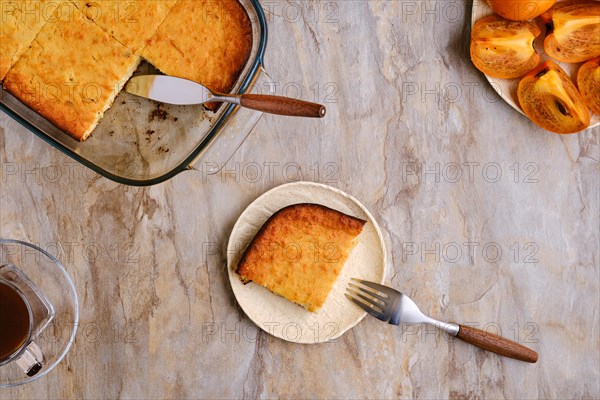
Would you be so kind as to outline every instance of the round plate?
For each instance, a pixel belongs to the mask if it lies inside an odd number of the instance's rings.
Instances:
[[[517,90],[521,78],[509,79],[505,79],[495,78],[485,75],[491,85],[501,98],[521,114],[525,115],[517,101]],[[493,11],[485,0],[473,0],[471,25],[472,26],[480,19],[488,15],[492,15]],[[577,73],[580,66],[584,63],[577,63],[571,64],[552,60],[560,65],[575,83],[577,80]],[[545,35],[543,34],[538,37],[534,43],[535,48],[541,58],[541,62],[552,59],[545,54],[543,42]],[[593,128],[600,125],[600,116],[595,114],[594,115],[590,109],[591,117],[590,125],[587,129]],[[565,0],[557,0],[559,2]]]
[[[385,277],[386,261],[385,245],[380,229],[373,217],[365,207],[354,198],[339,190],[325,185],[308,182],[296,182],[277,187],[259,197],[240,216],[233,229],[228,244],[228,270],[230,282],[235,296],[242,309],[255,324],[268,333],[284,340],[300,343],[315,343],[326,342],[337,338],[361,321],[366,314],[363,310],[348,300],[344,295],[345,288],[352,277],[382,283]],[[265,222],[277,211],[287,206],[300,203],[316,203],[367,221],[355,247],[352,251],[323,307],[315,313],[272,293],[265,288],[255,283],[243,284],[235,272],[238,262],[249,243]]]

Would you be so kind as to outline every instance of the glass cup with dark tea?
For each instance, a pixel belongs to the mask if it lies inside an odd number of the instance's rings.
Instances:
[[[78,324],[78,303],[76,289],[67,271],[60,261],[42,247],[18,240],[0,238],[0,390],[26,384],[42,378],[60,365],[74,342]],[[67,259],[69,255],[61,252],[54,242],[49,242],[46,246]],[[67,369],[71,367],[62,366]]]
[[[45,366],[45,358],[42,348],[34,341],[50,323],[54,316],[54,310],[48,299],[29,279],[26,275],[13,265],[8,264],[0,266],[0,366],[14,362],[30,377],[36,375]]]

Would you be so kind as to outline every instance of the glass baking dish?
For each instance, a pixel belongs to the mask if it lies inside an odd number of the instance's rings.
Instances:
[[[140,186],[153,185],[167,180],[183,171],[193,170],[201,160],[203,173],[217,173],[241,145],[260,118],[262,113],[237,107],[231,104],[224,104],[214,113],[201,106],[176,106],[158,103],[147,99],[137,97],[121,91],[91,136],[83,143],[73,139],[0,87],[0,109],[41,138],[77,161],[107,178],[127,185]],[[257,0],[239,0],[248,14],[252,23],[253,39],[251,54],[234,87],[233,93],[255,93],[274,94],[273,86],[262,65],[263,57],[267,41],[267,29],[264,11]],[[135,74],[156,72],[152,66],[143,62]]]

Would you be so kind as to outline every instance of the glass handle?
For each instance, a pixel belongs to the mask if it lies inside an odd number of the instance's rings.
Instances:
[[[39,346],[35,342],[31,342],[26,348],[22,355],[16,360],[17,365],[30,377],[35,375],[41,370],[45,360],[43,353]]]

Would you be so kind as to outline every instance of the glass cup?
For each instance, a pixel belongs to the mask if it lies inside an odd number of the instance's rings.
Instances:
[[[17,268],[11,264],[0,265],[0,286],[2,306],[12,306],[12,310],[4,310],[0,311],[3,315],[2,322],[5,326],[0,326],[0,336],[3,342],[0,346],[3,350],[0,360],[0,366],[15,361],[28,376],[35,376],[43,367],[45,360],[42,349],[33,340],[39,336],[52,320],[54,316],[54,309],[44,294]]]
[[[41,248],[25,242],[14,240],[0,239],[0,307],[0,320],[4,326],[0,326],[0,388],[21,385],[40,378],[55,368],[66,355],[73,342],[78,324],[78,302],[75,288],[67,272],[58,260]]]

